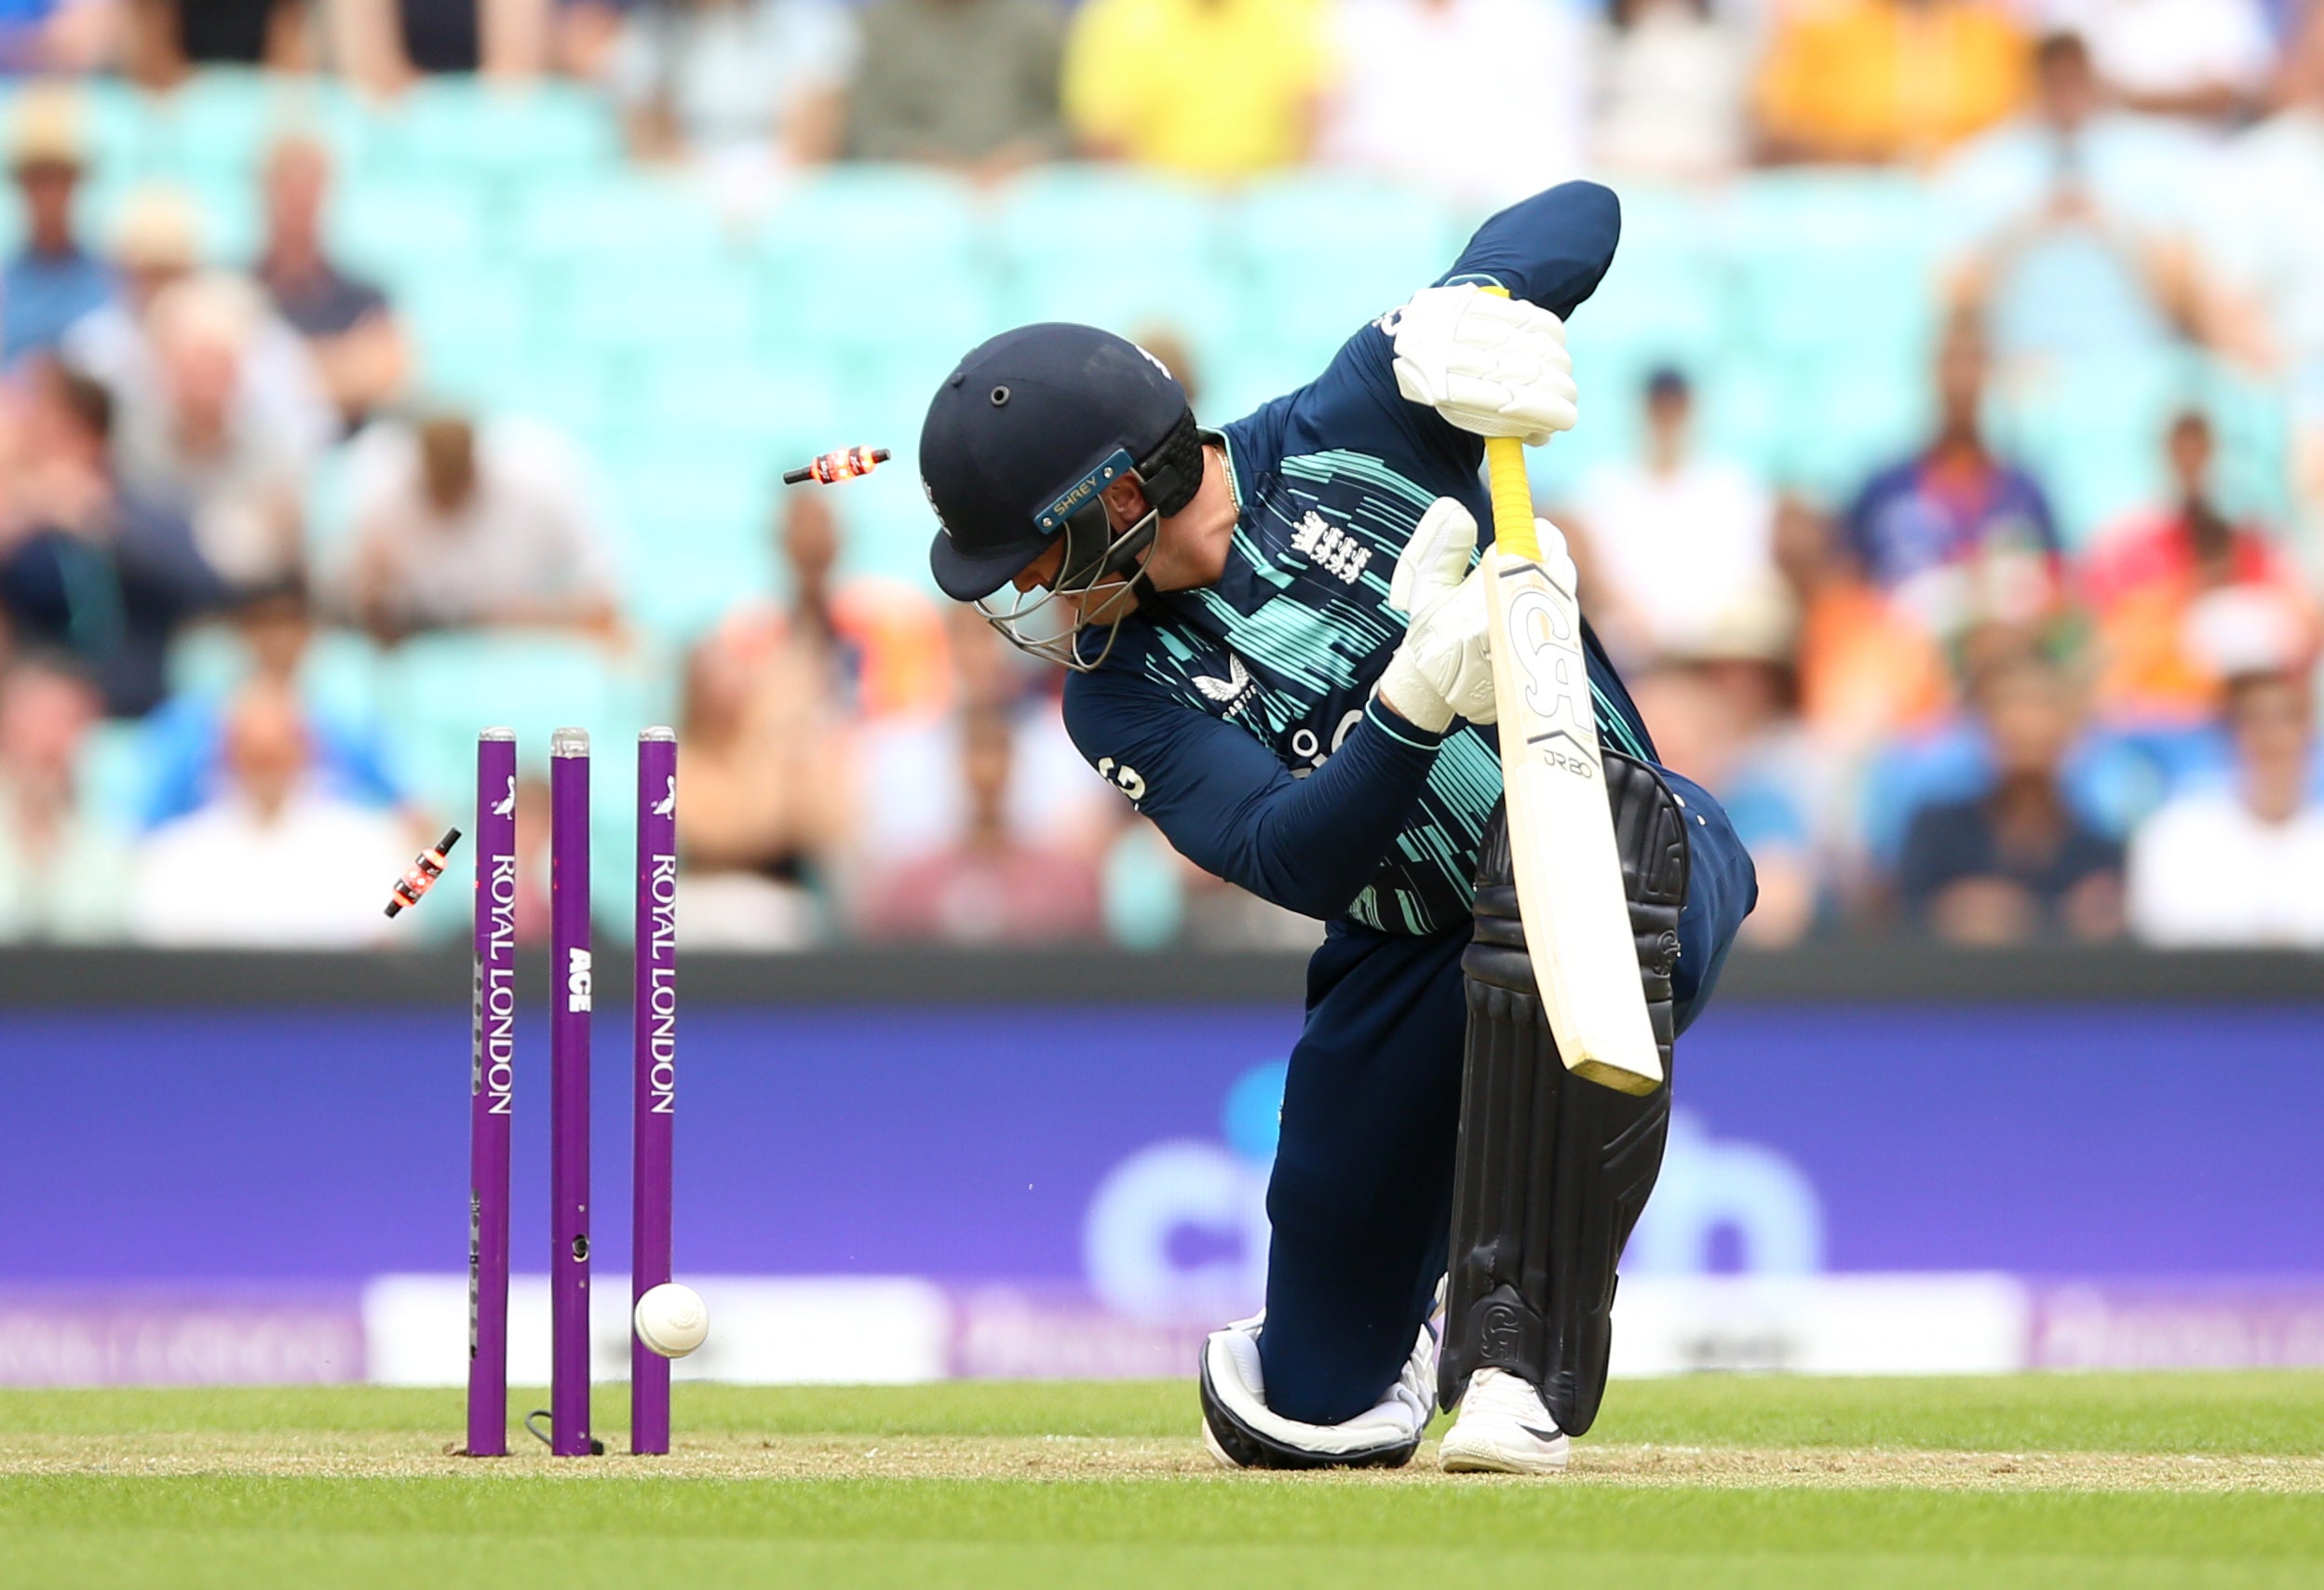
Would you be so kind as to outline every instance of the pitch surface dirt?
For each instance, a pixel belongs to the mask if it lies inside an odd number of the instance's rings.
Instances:
[[[1060,1480],[1189,1478],[1251,1483],[1476,1486],[1512,1483],[1493,1476],[1447,1476],[1435,1469],[1432,1442],[1406,1470],[1325,1475],[1226,1475],[1194,1439],[1083,1436],[741,1436],[683,1440],[670,1456],[639,1460],[616,1452],[591,1462],[552,1460],[534,1442],[518,1445],[509,1459],[481,1463],[394,1433],[350,1431],[323,1433],[143,1433],[128,1435],[22,1432],[0,1435],[0,1474],[363,1477],[552,1475],[579,1482],[673,1478],[762,1479],[909,1478]],[[1573,1486],[1823,1489],[1902,1488],[1988,1491],[2118,1491],[2324,1493],[2324,1458],[2088,1451],[2004,1452],[1883,1449],[1726,1447],[1583,1442],[1576,1445],[1573,1468],[1554,1482]]]

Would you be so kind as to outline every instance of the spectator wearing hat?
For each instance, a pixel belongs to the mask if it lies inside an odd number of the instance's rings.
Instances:
[[[412,358],[403,330],[384,292],[373,282],[345,274],[324,251],[321,222],[331,174],[330,154],[318,141],[294,135],[278,141],[270,152],[263,179],[268,236],[255,274],[280,318],[304,339],[322,384],[349,431],[401,393],[409,377]]]
[[[2136,831],[2130,846],[2128,874],[2129,918],[2139,938],[2164,947],[2282,945],[2324,950],[2324,801],[2318,801],[2314,705],[2307,684],[2296,671],[2270,670],[2241,674],[2226,685],[2223,721],[2235,749],[2235,775],[2224,788],[2185,793],[2165,805]]]
[[[239,453],[261,451],[280,459],[294,477],[338,434],[339,420],[302,337],[279,317],[250,280],[229,272],[202,273],[198,213],[182,191],[152,184],[130,194],[116,225],[115,251],[122,289],[114,300],[72,326],[59,350],[66,363],[106,385],[115,404],[115,456],[124,478],[142,492],[184,503],[217,484],[211,469],[188,470],[188,448],[215,463],[223,455],[215,438],[194,436],[187,429],[231,429]],[[221,568],[234,580],[262,583],[282,572]],[[207,384],[213,376],[228,384],[213,393]],[[186,358],[196,342],[203,352]]]
[[[218,272],[173,281],[153,299],[142,326],[148,381],[115,387],[118,419],[112,451],[123,483],[144,499],[188,517],[203,559],[227,586],[245,589],[295,577],[303,567],[302,495],[306,469],[331,431],[327,409],[320,423],[287,423],[263,402],[258,367],[275,332],[288,334],[249,279]]]
[[[1777,584],[1772,547],[1774,504],[1771,495],[1744,468],[1700,455],[1696,449],[1693,388],[1682,372],[1669,367],[1653,372],[1643,391],[1644,445],[1640,459],[1594,468],[1581,482],[1570,526],[1592,583],[1592,618],[1601,636],[1620,658],[1646,662],[1694,653],[1736,603],[1757,599]]]
[[[965,754],[960,741],[970,716],[998,711],[1013,728],[1007,824],[1013,833],[1041,835],[1047,842],[1081,855],[1096,856],[1114,834],[1116,803],[1077,774],[1086,766],[1064,727],[1054,682],[971,608],[956,607],[945,615],[950,666],[949,710],[939,715],[898,713],[859,722],[860,795],[854,831],[867,843],[876,836],[885,857],[928,853],[958,840],[967,820],[967,785],[955,775]]]
[[[45,87],[26,91],[18,103],[10,160],[25,219],[25,243],[0,272],[0,367],[14,368],[29,354],[54,350],[69,326],[110,300],[117,287],[113,268],[82,247],[72,212],[85,166],[77,102],[64,90]]]

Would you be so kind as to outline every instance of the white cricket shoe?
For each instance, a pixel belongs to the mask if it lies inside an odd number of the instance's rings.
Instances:
[[[1398,1377],[1373,1408],[1340,1424],[1309,1424],[1275,1413],[1265,1404],[1258,1340],[1264,1313],[1210,1333],[1201,1359],[1200,1390],[1205,1447],[1222,1465],[1243,1468],[1398,1467],[1412,1458],[1432,1413],[1431,1393],[1436,1357],[1436,1333],[1425,1326]]]
[[[1497,1368],[1482,1368],[1472,1376],[1451,1427],[1440,1444],[1439,1459],[1444,1472],[1461,1473],[1555,1474],[1568,1468],[1570,1442],[1542,1401],[1537,1389],[1515,1375]]]

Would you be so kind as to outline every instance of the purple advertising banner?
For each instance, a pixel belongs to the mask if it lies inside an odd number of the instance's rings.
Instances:
[[[1715,1011],[1681,1047],[1671,1166],[1630,1258],[1645,1272],[1993,1271],[2057,1277],[2259,1277],[2324,1273],[2324,1006],[2114,1005],[2077,1007],[1752,1006]],[[1123,1006],[900,1010],[704,1007],[689,1012],[682,1040],[688,1088],[677,1125],[680,1267],[694,1273],[903,1275],[1079,1286],[1122,1308],[1170,1303],[1190,1314],[1250,1291],[1281,1063],[1298,1027],[1291,1008]],[[13,1011],[0,1032],[0,1283],[357,1283],[386,1273],[457,1271],[466,1252],[466,1017],[456,1010]],[[628,1067],[598,1065],[595,1179],[601,1208],[628,1206]],[[515,1185],[546,1187],[547,1097],[536,1085],[517,1099]],[[519,1195],[515,1249],[546,1251],[545,1197]],[[628,1261],[623,1221],[606,1221],[596,1258],[617,1270]],[[546,1056],[539,1013],[525,1012],[520,1053]],[[2062,1344],[2081,1327],[2063,1313],[2044,1329]]]

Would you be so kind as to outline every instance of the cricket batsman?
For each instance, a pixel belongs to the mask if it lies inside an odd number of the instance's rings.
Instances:
[[[934,396],[920,441],[923,485],[942,526],[930,549],[935,580],[951,598],[979,604],[1010,641],[1064,666],[1067,730],[1091,764],[1196,864],[1261,896],[1329,923],[1309,968],[1304,1031],[1292,1051],[1267,1203],[1272,1234],[1264,1312],[1209,1336],[1199,1376],[1206,1443],[1223,1463],[1261,1468],[1401,1465],[1415,1452],[1436,1403],[1458,1413],[1440,1452],[1448,1470],[1554,1472],[1596,1416],[1607,1373],[1615,1263],[1661,1166],[1669,1087],[1635,1097],[1567,1072],[1546,1024],[1512,880],[1478,526],[1491,515],[1480,470],[1487,437],[1543,444],[1578,414],[1563,326],[1612,263],[1621,218],[1610,190],[1573,182],[1519,203],[1484,222],[1445,277],[1354,334],[1316,381],[1219,429],[1201,428],[1172,373],[1134,344],[1083,325],[1026,325],[971,349]],[[1750,860],[1712,797],[1657,763],[1646,725],[1586,625],[1586,670],[1628,917],[1651,1031],[1668,1077],[1672,1042],[1702,1007],[1757,890]],[[1544,556],[1571,571],[1558,530],[1536,523]],[[1431,1327],[1440,1283],[1448,1293],[1441,1354]]]

